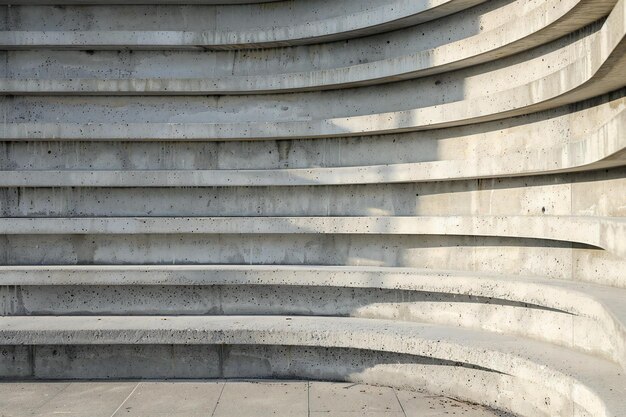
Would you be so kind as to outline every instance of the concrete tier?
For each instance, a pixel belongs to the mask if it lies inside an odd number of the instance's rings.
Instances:
[[[220,185],[223,180],[225,185],[294,185],[339,183],[414,181],[440,179],[461,179],[466,175],[504,176],[574,169],[587,170],[610,164],[621,159],[623,135],[618,133],[623,129],[626,90],[622,89],[609,95],[539,113],[461,127],[368,137],[317,139],[296,139],[285,141],[244,141],[214,142],[206,141],[152,142],[40,141],[0,142],[0,164],[2,185],[67,185],[115,185],[115,176],[121,176],[133,186],[158,186],[160,178],[172,181],[162,185]],[[50,178],[32,171],[71,171],[71,175],[49,172]]]
[[[433,216],[403,217],[397,216],[339,217],[143,217],[57,218],[0,218],[0,234],[7,235],[24,234],[77,235],[111,234],[115,235],[134,234],[140,235],[153,234],[250,234],[254,235],[275,234],[283,235],[287,234],[412,235],[446,235],[514,237],[575,242],[602,248],[621,258],[626,257],[626,242],[622,238],[626,233],[626,218],[572,216],[476,216]]]
[[[272,217],[369,216],[552,216],[625,217],[626,196],[617,192],[624,184],[625,168],[543,176],[426,183],[315,186],[281,187],[196,187],[190,188],[158,187],[86,187],[0,188],[0,215],[7,217],[170,217],[175,216],[198,217],[225,217],[268,216]],[[607,200],[606,193],[616,193],[615,198]]]
[[[626,310],[622,301],[626,295],[624,290],[582,283],[534,277],[405,268],[260,265],[178,265],[112,266],[98,265],[94,266],[60,266],[0,267],[0,297],[4,315],[75,315],[79,314],[118,315],[180,314],[193,315],[238,314],[257,315],[278,314],[362,317],[443,324],[529,337],[588,352],[626,364]]]
[[[397,0],[368,0],[356,2],[348,0],[311,0],[283,2],[271,5],[257,4],[200,6],[186,5],[135,6],[88,6],[59,8],[40,6],[36,7],[20,6],[5,9],[5,31],[0,33],[0,44],[2,48],[64,47],[89,49],[152,48],[210,48],[214,49],[245,48],[297,45],[361,37],[417,24],[442,17],[481,3],[486,0],[443,0],[425,1]]]
[[[626,288],[626,280],[621,272],[626,265],[623,259],[598,248],[566,242],[516,238],[468,236],[378,235],[200,235],[5,235],[0,242],[2,263],[6,265],[74,265],[208,264],[251,264],[346,265],[439,268],[511,274],[522,274],[593,282]]]
[[[447,361],[460,365],[438,367],[430,372],[437,375],[432,382],[437,383],[445,377],[449,380],[456,380],[465,366],[479,369],[493,376],[504,375],[516,388],[515,394],[497,402],[498,407],[517,413],[529,411],[529,406],[541,411],[540,415],[561,415],[576,410],[574,415],[619,416],[623,412],[624,376],[609,363],[538,342],[534,342],[513,337],[442,326],[353,318],[327,318],[243,316],[207,317],[146,316],[125,317],[104,316],[96,317],[1,317],[0,338],[5,345],[100,345],[141,344],[154,345],[165,344],[188,345],[281,345],[352,349],[367,349],[359,351],[365,356],[370,351],[389,352]],[[484,380],[478,379],[475,383],[465,384],[464,395],[481,404],[494,405],[494,398],[502,398],[501,386],[496,385],[492,391],[484,392]],[[395,376],[400,382],[414,373],[390,372],[385,381]],[[520,399],[527,396],[532,399],[527,406],[520,406]],[[545,398],[543,402],[536,401],[537,397]],[[445,390],[447,384],[438,387]]]
[[[528,2],[499,0],[429,23],[408,29],[352,42],[348,52],[344,43],[328,44],[243,54],[230,52],[136,52],[132,54],[116,52],[25,51],[21,52],[5,52],[7,78],[0,79],[0,92],[11,94],[77,94],[84,95],[165,94],[178,95],[201,94],[241,94],[331,89],[377,84],[435,74],[487,62],[523,51],[551,41],[593,22],[607,14],[615,4],[616,0],[602,2],[589,0],[549,1],[529,7]],[[541,22],[542,28],[518,24],[521,19]],[[424,37],[427,32],[430,40],[416,44],[411,40],[417,36]],[[451,41],[450,32],[455,33],[460,31],[460,39]],[[479,25],[481,29],[461,31],[459,27],[470,27]],[[499,21],[501,25],[492,27],[484,22]],[[169,78],[173,72],[179,78]]]
[[[146,140],[222,140],[344,136],[420,130],[466,124],[502,118],[546,109],[592,97],[624,86],[623,69],[626,61],[624,47],[626,2],[621,0],[600,29],[576,41],[567,38],[548,45],[552,52],[546,55],[542,48],[533,51],[537,65],[543,59],[558,59],[559,69],[538,68],[539,74],[529,71],[512,83],[511,78],[518,73],[521,64],[532,67],[531,58],[518,55],[498,62],[501,68],[495,69],[493,64],[453,72],[450,86],[456,87],[465,84],[463,97],[428,95],[426,91],[436,89],[437,85],[430,77],[387,86],[365,87],[355,90],[293,94],[287,99],[276,96],[233,96],[226,98],[129,98],[125,97],[85,98],[24,97],[4,100],[6,121],[1,138],[7,140],[59,139],[64,140]],[[481,85],[480,89],[469,88],[470,72],[477,72],[475,81]],[[494,90],[485,95],[484,82],[490,78]],[[581,57],[577,52],[581,48],[593,50],[593,55]],[[425,89],[425,94],[414,96],[412,88]],[[373,100],[382,93],[385,89],[386,100]],[[409,110],[398,110],[398,107],[414,107]],[[294,122],[293,113],[301,114]]]
[[[34,415],[52,412],[56,414],[88,414],[92,416],[121,417],[159,416],[178,417],[202,416],[221,417],[258,417],[263,416],[324,417],[330,415],[349,416],[366,414],[370,416],[385,415],[392,417],[421,417],[425,411],[432,417],[448,417],[446,413],[461,413],[475,417],[512,417],[509,413],[441,396],[400,389],[347,382],[317,381],[288,379],[274,380],[251,378],[237,379],[222,378],[215,380],[199,380],[101,381],[21,381],[8,384],[0,384],[0,409],[12,409],[11,417],[30,417]]]
[[[408,163],[393,163],[382,165],[269,169],[202,169],[201,164],[220,165],[220,160],[228,158],[229,154],[216,146],[207,151],[217,153],[218,160],[201,160],[191,169],[153,169],[133,170],[124,165],[122,170],[112,169],[112,158],[108,157],[100,163],[106,163],[107,170],[85,170],[82,166],[78,169],[57,170],[41,169],[47,163],[77,163],[76,154],[89,153],[91,166],[95,146],[84,144],[72,147],[72,153],[62,152],[71,146],[63,144],[44,144],[35,149],[39,154],[33,155],[33,146],[10,145],[11,160],[0,158],[8,167],[28,163],[32,166],[33,158],[42,159],[37,170],[23,169],[1,171],[0,186],[19,187],[81,187],[248,186],[286,186],[364,184],[419,182],[517,176],[521,175],[572,172],[622,166],[626,160],[626,138],[622,133],[626,127],[626,100],[622,98],[610,103],[610,108],[616,115],[602,124],[599,128],[581,137],[571,137],[573,128],[588,128],[577,124],[566,130],[560,130],[564,138],[551,138],[556,144],[547,148],[544,140],[547,129],[554,128],[564,120],[554,119],[524,126],[532,137],[520,137],[521,147],[507,149],[496,156],[490,153],[486,143],[481,148],[474,147],[471,154],[460,160],[446,160],[438,153],[439,160]],[[278,159],[286,151],[296,153],[301,150],[290,144],[283,146],[276,144]],[[597,108],[583,114],[590,119],[601,119]],[[177,158],[180,147],[170,146],[172,159]],[[135,148],[124,145],[127,155]],[[455,142],[470,143],[467,137]],[[503,131],[499,130],[496,140],[500,141]],[[110,153],[111,147],[108,143],[105,150]],[[483,132],[482,142],[488,141]],[[145,162],[145,152],[140,162]],[[162,155],[163,146],[157,152]],[[512,139],[513,133],[506,139]]]

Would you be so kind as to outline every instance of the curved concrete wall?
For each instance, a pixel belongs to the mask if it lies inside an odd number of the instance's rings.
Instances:
[[[0,135],[0,310],[0,378],[139,378],[256,377],[333,379],[407,387],[485,404],[520,416],[619,417],[626,407],[626,135],[626,0],[273,1],[122,2],[97,0],[56,2],[47,0],[2,7],[0,86],[3,125]]]

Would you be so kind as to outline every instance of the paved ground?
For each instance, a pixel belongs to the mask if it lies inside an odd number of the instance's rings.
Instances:
[[[116,382],[0,382],[0,416],[115,417],[264,417],[269,416],[292,417],[435,417],[444,416],[493,417],[501,415],[477,406],[458,402],[447,398],[387,388],[345,383],[289,381],[282,382],[274,381],[170,381]]]

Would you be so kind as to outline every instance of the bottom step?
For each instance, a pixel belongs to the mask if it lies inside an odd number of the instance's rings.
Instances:
[[[0,369],[5,377],[58,378],[137,378],[141,377],[216,378],[232,377],[299,378],[360,382],[402,388],[420,389],[505,410],[523,416],[577,416],[611,417],[623,416],[626,379],[614,363],[544,343],[515,337],[444,326],[353,318],[261,316],[121,316],[5,317],[0,319],[0,341],[3,359]]]

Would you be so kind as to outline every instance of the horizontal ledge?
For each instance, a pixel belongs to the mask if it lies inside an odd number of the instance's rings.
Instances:
[[[621,155],[626,148],[626,137],[619,133],[626,129],[626,108],[609,121],[583,139],[552,148],[532,149],[501,154],[497,157],[481,158],[474,160],[449,160],[364,166],[276,169],[198,170],[87,170],[77,169],[55,170],[12,170],[0,171],[0,186],[5,187],[161,187],[202,186],[297,186],[371,184],[438,181],[443,180],[462,180],[482,178],[520,176],[553,173],[575,172],[626,165],[626,155]]]
[[[201,315],[262,314],[356,317],[449,325],[515,335],[548,342],[601,356],[626,366],[626,355],[622,348],[626,339],[626,315],[622,305],[626,290],[545,278],[460,271],[407,268],[372,267],[269,265],[149,265],[125,266],[91,265],[87,266],[0,266],[0,299],[4,288],[4,296],[11,305],[4,315],[120,315]],[[321,304],[307,301],[312,293],[317,298],[333,294],[333,299]],[[593,339],[572,338],[571,328],[562,326],[575,326],[577,334],[597,334]],[[547,317],[562,324],[548,335]],[[520,320],[501,324],[501,319],[513,313]],[[67,301],[51,307],[47,299],[61,297]],[[246,302],[240,307],[240,296],[251,296],[254,301],[252,305]],[[435,306],[443,306],[442,301],[458,314],[441,311]],[[88,308],[82,301],[93,301]],[[226,300],[222,297],[223,290],[228,293]],[[196,302],[187,299],[192,293]],[[219,302],[213,297],[219,293]]]
[[[444,340],[462,340],[465,333],[478,333],[464,329],[380,320],[334,317],[245,316],[59,316],[0,316],[0,345],[41,344],[220,344],[261,344],[329,346],[339,343],[336,347],[375,348],[375,336],[398,336],[400,340],[406,338],[435,341],[443,337],[441,343],[445,344]],[[352,329],[348,333],[361,338],[370,332],[373,345],[351,346],[349,341],[339,342],[346,329]],[[476,340],[506,338],[489,334],[482,334]],[[404,349],[395,352],[418,354]],[[319,335],[321,340],[313,341],[315,335]],[[266,333],[268,337],[254,337]],[[130,339],[126,334],[136,335]]]
[[[0,187],[176,187],[283,186],[350,185],[379,184],[473,179],[499,177],[499,178],[541,174],[576,172],[615,167],[626,165],[626,158],[598,161],[569,168],[560,168],[557,164],[551,169],[527,169],[513,170],[517,165],[502,165],[502,171],[479,172],[489,166],[473,161],[441,161],[420,163],[328,168],[241,170],[93,170],[38,170],[0,171]],[[533,161],[525,157],[528,162]]]
[[[175,265],[163,264],[137,265],[26,265],[0,266],[0,285],[190,285],[300,285],[360,288],[377,288],[454,293],[461,295],[479,295],[487,297],[502,298],[506,293],[499,293],[499,286],[518,285],[540,285],[582,288],[591,292],[593,288],[622,293],[620,289],[575,281],[509,274],[482,272],[401,267],[309,265],[209,264],[181,264]],[[546,302],[556,303],[550,307],[558,309],[559,300],[547,297]]]
[[[600,18],[608,13],[615,2],[610,1],[598,4],[584,0],[569,0],[565,2],[546,3],[528,12],[528,16],[516,16],[513,20],[486,32],[434,48],[397,57],[344,67],[278,74],[191,78],[143,78],[134,76],[111,79],[94,79],[75,77],[68,77],[64,79],[47,79],[44,75],[35,79],[7,78],[0,79],[0,94],[58,95],[127,95],[254,94],[281,92],[310,91],[354,87],[403,80],[467,67],[521,52],[558,38]],[[524,18],[533,21],[540,21],[544,24],[540,30],[528,25],[519,25],[519,21]],[[502,32],[512,33],[503,37]]]
[[[247,27],[205,31],[175,30],[163,30],[159,27],[154,30],[88,30],[54,30],[48,31],[22,30],[0,31],[0,49],[66,48],[77,49],[211,49],[240,49],[278,47],[335,41],[376,34],[418,24],[446,16],[484,2],[485,0],[439,0],[429,1],[393,0],[369,9],[336,15],[324,19],[303,21],[296,8],[293,16],[282,25],[276,23],[276,16],[271,13],[277,7],[267,8],[243,4],[235,7],[252,8],[257,15],[257,22],[269,21],[268,26],[251,29]]]
[[[399,353],[446,360],[478,366],[548,387],[570,398],[572,385],[585,392],[585,398],[595,398],[586,405],[592,415],[614,415],[599,413],[606,407],[611,408],[620,405],[626,381],[619,369],[609,362],[543,343],[506,336],[443,326],[396,322],[384,320],[266,316],[184,317],[179,316],[95,317],[0,317],[0,343],[7,345],[59,344],[63,345],[82,344],[226,344],[315,346],[333,348],[352,348]]]
[[[119,286],[217,286],[226,285],[297,286],[386,289],[465,295],[500,299],[531,304],[602,320],[606,319],[605,308],[615,314],[622,326],[626,325],[626,311],[616,307],[626,295],[626,289],[548,278],[466,271],[392,267],[296,265],[260,265],[208,264],[204,265],[127,265],[123,266],[101,265],[75,266],[0,266],[0,286],[90,286],[94,285]]]
[[[354,234],[395,235],[455,235],[492,236],[543,239],[581,243],[602,248],[621,257],[626,257],[626,241],[621,237],[626,236],[626,218],[574,216],[470,216],[356,217],[137,217],[17,218],[0,218],[0,234],[194,234]]]
[[[0,133],[0,140],[160,140],[255,140],[330,137],[343,137],[423,130],[470,124],[536,112],[593,97],[618,89],[626,84],[622,74],[626,64],[626,47],[624,22],[620,21],[620,12],[626,13],[626,0],[621,0],[600,31],[593,35],[592,49],[602,52],[581,59],[558,71],[531,83],[487,96],[428,107],[377,114],[301,121],[221,123],[88,123],[45,122],[41,123],[5,123]]]

